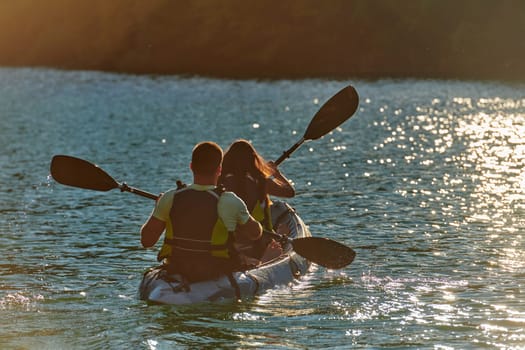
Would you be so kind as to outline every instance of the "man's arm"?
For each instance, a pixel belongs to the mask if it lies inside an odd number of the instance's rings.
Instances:
[[[262,234],[263,228],[262,230],[262,225],[251,216],[249,218],[244,224],[237,224],[236,231],[235,229],[235,234],[250,240],[256,240],[260,238]]]
[[[144,248],[148,248],[154,246],[164,231],[166,227],[166,223],[164,219],[168,218],[169,212],[170,204],[173,199],[172,195],[169,190],[168,193],[162,194],[155,204],[155,208],[148,219],[142,227],[141,230],[141,242]]]
[[[148,248],[154,246],[159,239],[161,235],[165,229],[165,222],[160,220],[153,216],[151,216],[142,227],[141,230],[141,242],[144,248]]]
[[[254,219],[249,213],[244,202],[232,192],[225,192],[220,196],[218,208],[219,214],[229,232],[236,232],[236,236],[239,236],[249,240],[255,240],[261,237],[262,231],[262,227],[259,222]]]

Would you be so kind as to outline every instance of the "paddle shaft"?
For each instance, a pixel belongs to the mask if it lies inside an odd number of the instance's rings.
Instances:
[[[151,199],[156,200],[160,197],[159,196],[152,193],[148,192],[132,187],[129,186],[125,183],[121,183],[118,188],[123,192],[128,192],[144,197]]]
[[[274,162],[276,166],[280,165],[285,159],[289,158],[292,153],[297,149],[305,142],[305,138],[303,137],[291,147],[286,151]]]
[[[279,241],[288,241],[286,242],[291,243],[292,241],[292,239],[286,236],[279,234],[276,232],[263,229],[263,233]]]

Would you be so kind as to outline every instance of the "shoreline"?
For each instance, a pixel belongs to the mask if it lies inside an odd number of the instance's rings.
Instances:
[[[334,0],[322,3],[312,0],[271,0],[247,2],[242,0],[225,0],[218,3],[207,0],[197,0],[185,3],[162,0],[143,2],[92,0],[35,2],[31,0],[18,0],[14,2],[0,2],[0,66],[23,67],[47,67],[68,70],[91,70],[133,74],[192,75],[231,79],[373,79],[432,79],[525,82],[525,41],[522,37],[525,20],[525,2],[516,0],[497,1],[489,0],[428,0],[415,2],[352,0]]]

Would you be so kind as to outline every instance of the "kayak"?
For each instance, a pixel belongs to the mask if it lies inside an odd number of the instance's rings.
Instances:
[[[284,203],[276,202],[272,207],[275,228],[280,223],[285,223],[290,227],[291,233],[289,237],[280,237],[284,242],[284,255],[248,271],[234,273],[230,281],[227,276],[210,281],[188,284],[181,281],[181,276],[167,274],[162,267],[152,268],[145,273],[139,289],[140,298],[153,302],[169,304],[189,304],[199,302],[254,296],[278,285],[285,285],[305,274],[311,262],[329,269],[339,269],[351,264],[357,254],[350,247],[328,238],[312,237],[308,229],[294,210]],[[99,166],[83,159],[66,155],[54,155],[50,165],[50,171],[54,180],[64,185],[98,191],[107,191],[118,189],[122,192],[132,193],[150,199],[157,200],[159,196],[128,185],[124,182],[119,183]],[[333,130],[354,115],[359,105],[359,97],[356,89],[349,85],[342,89],[322,105],[310,122],[302,137],[275,161],[275,165],[279,165],[306,141],[319,139]]]
[[[182,276],[175,274],[170,274],[161,266],[151,268],[145,272],[139,287],[139,295],[141,299],[152,303],[180,305],[207,302],[214,302],[239,299],[244,299],[253,297],[278,286],[286,286],[306,273],[311,263],[293,250],[289,240],[283,247],[283,254],[254,268],[245,271],[235,272],[229,277],[225,275],[216,279],[192,283],[184,282]],[[283,223],[290,228],[289,238],[293,239],[311,237],[310,231],[293,208],[283,201],[275,201],[271,207],[271,211],[274,228]]]

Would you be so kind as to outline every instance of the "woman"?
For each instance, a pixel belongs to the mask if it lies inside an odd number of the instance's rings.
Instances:
[[[224,155],[222,166],[222,172],[219,182],[229,191],[236,193],[246,204],[249,211],[254,218],[260,222],[266,230],[273,230],[270,209],[271,201],[269,195],[288,198],[295,196],[295,190],[286,177],[279,171],[274,163],[265,161],[264,159],[247,140],[240,139],[232,143]],[[250,244],[249,250],[247,242],[240,242],[241,252],[253,257],[259,257],[265,253],[262,260],[267,260],[268,256],[277,253],[264,252],[267,246],[275,249],[276,243],[263,239],[253,246]],[[285,234],[289,232],[286,227],[279,227],[278,231]]]

